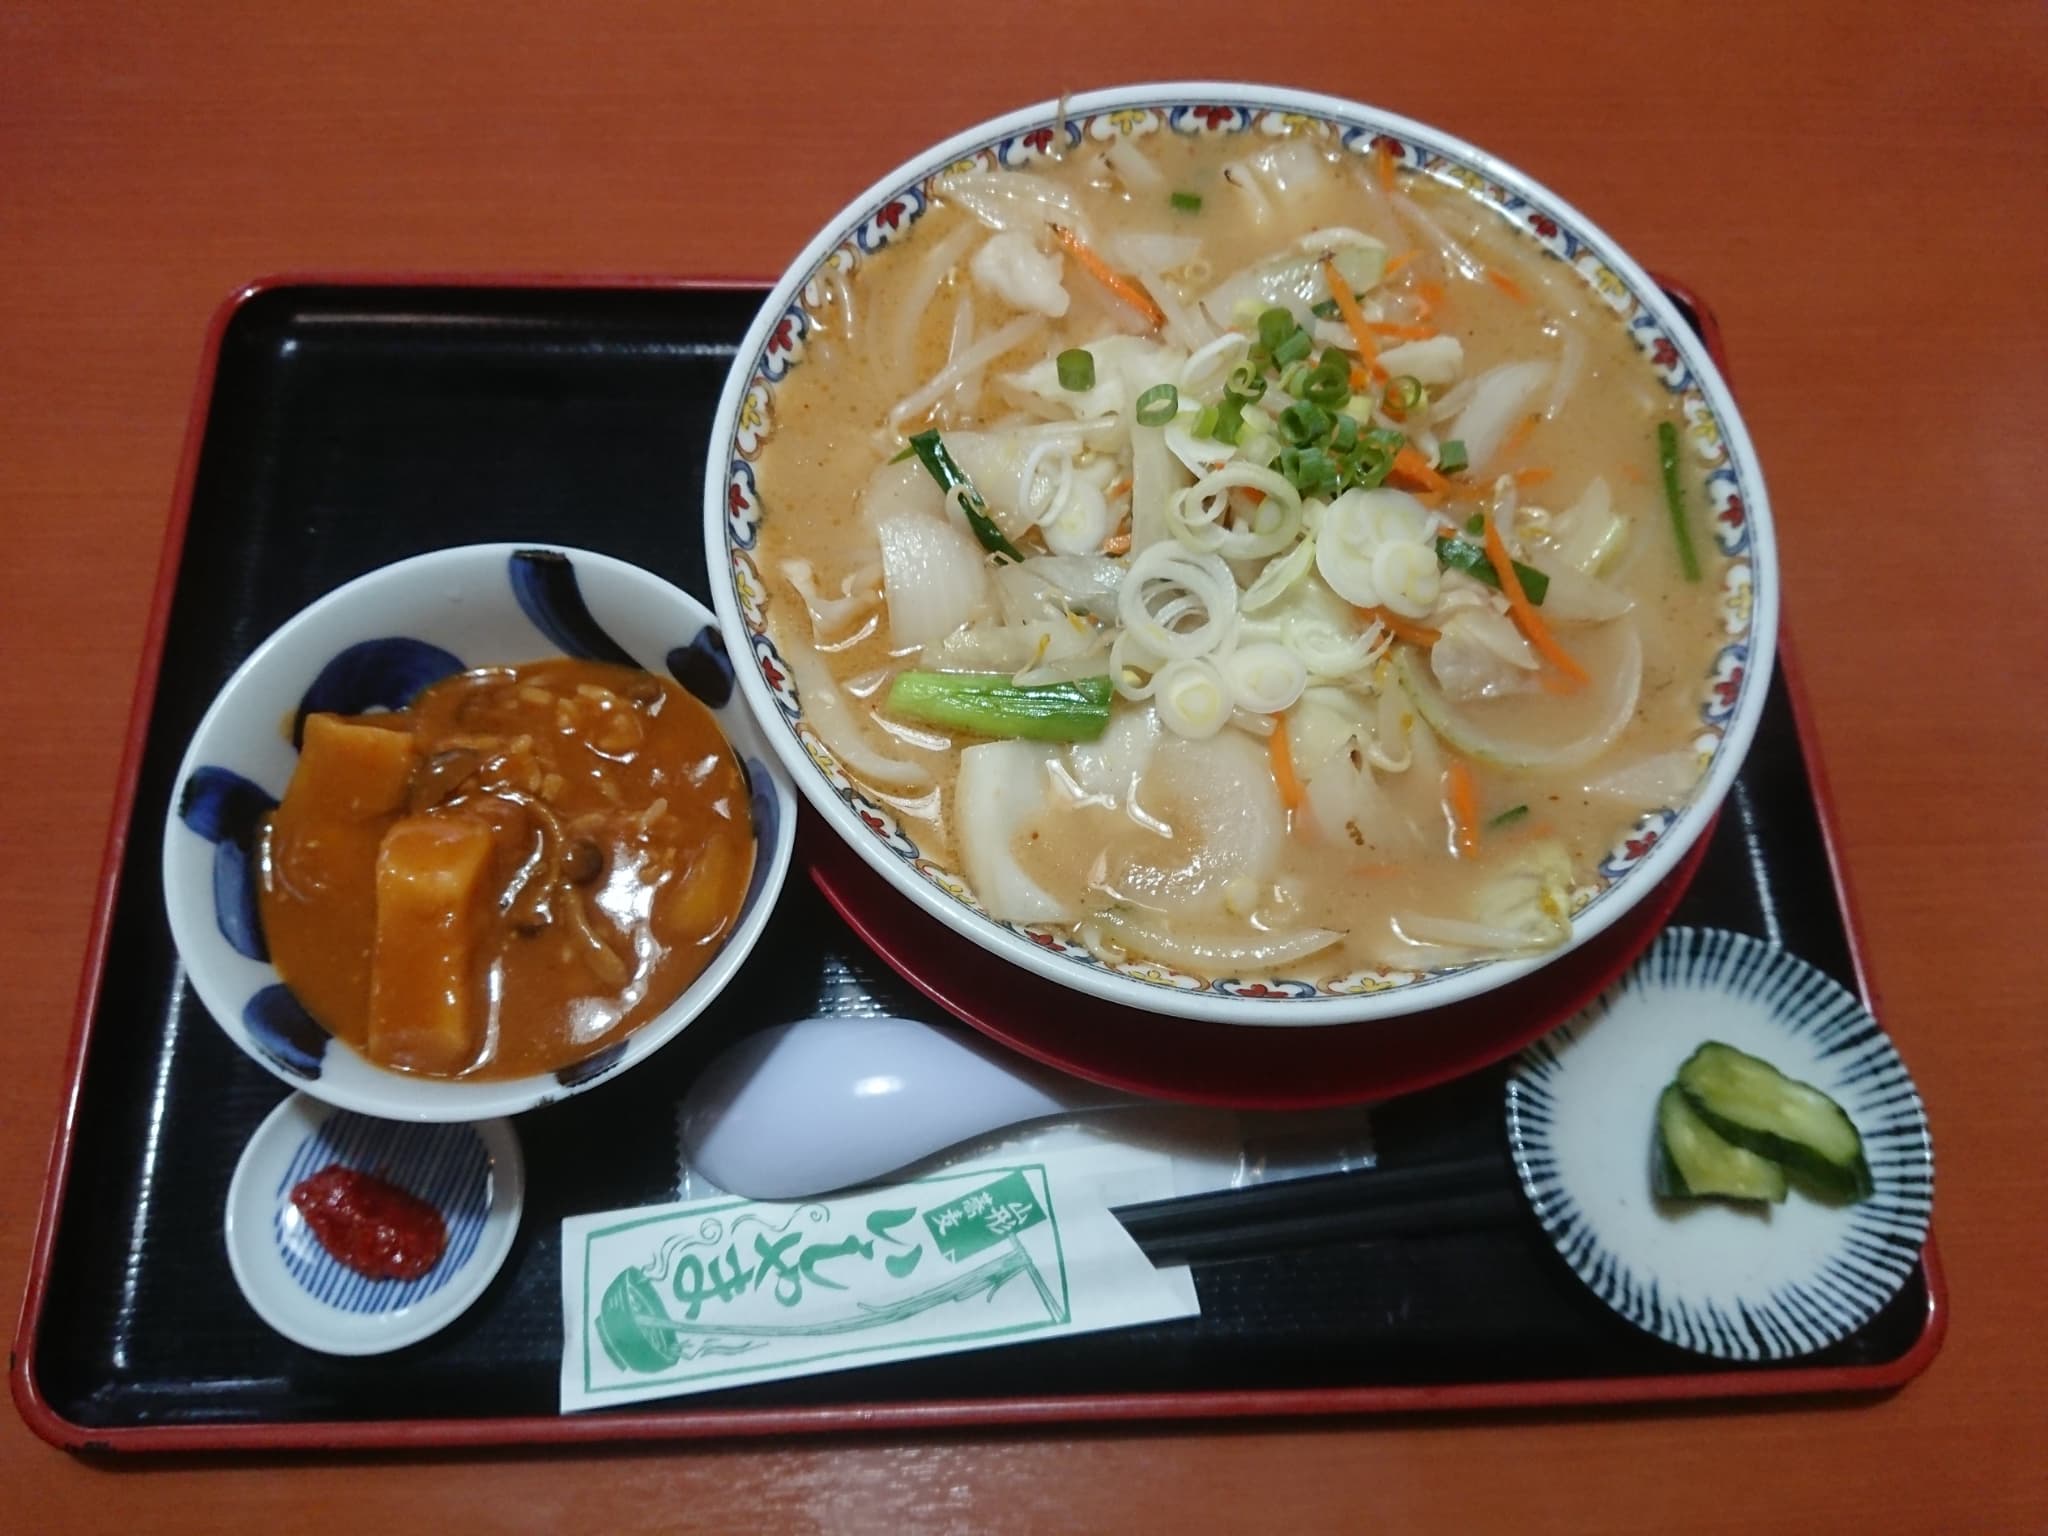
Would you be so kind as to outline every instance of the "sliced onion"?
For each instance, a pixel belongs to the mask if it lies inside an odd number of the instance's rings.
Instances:
[[[1688,795],[1701,776],[1702,764],[1698,753],[1688,748],[1661,754],[1617,768],[1586,782],[1583,787],[1587,794],[1626,801],[1644,807],[1672,806]]]
[[[1424,914],[1404,913],[1393,917],[1393,928],[1399,938],[1418,947],[1445,948],[1481,954],[1508,953],[1553,946],[1532,943],[1530,935],[1519,930]]]
[[[1111,242],[1111,256],[1119,264],[1129,268],[1146,270],[1156,274],[1185,267],[1199,256],[1202,242],[1198,236],[1157,231],[1133,231],[1116,236]]]
[[[1247,335],[1232,330],[1196,350],[1180,368],[1177,386],[1183,398],[1203,396],[1218,384],[1246,358],[1251,342]]]
[[[1498,766],[1523,770],[1566,767],[1590,761],[1611,744],[1633,717],[1643,675],[1641,638],[1634,622],[1626,617],[1606,627],[1583,632],[1579,659],[1595,672],[1594,682],[1580,692],[1555,698],[1495,700],[1464,706],[1447,698],[1427,670],[1406,647],[1396,662],[1397,675],[1423,720],[1460,752]],[[1529,716],[1548,724],[1561,718],[1571,724],[1572,734],[1561,739],[1553,732],[1530,729],[1526,723]],[[1525,710],[1525,725],[1520,729],[1483,711]]]
[[[1262,934],[1248,941],[1216,936],[1191,937],[1136,914],[1132,908],[1110,908],[1096,915],[1092,921],[1129,953],[1210,974],[1242,968],[1261,970],[1306,959],[1338,943],[1344,935],[1334,930],[1314,928],[1287,933]]]
[[[1169,661],[1152,679],[1152,699],[1162,723],[1177,736],[1200,741],[1216,735],[1230,719],[1233,693],[1215,663],[1206,657]]]
[[[1016,860],[1013,843],[1018,830],[1047,809],[1051,781],[1048,769],[1056,749],[1020,741],[997,741],[969,747],[960,753],[955,793],[955,819],[964,873],[983,906],[997,919],[1018,922],[1060,922],[1072,916],[1059,899],[1032,879]]]
[[[1166,524],[1177,540],[1194,550],[1219,553],[1227,559],[1253,559],[1269,557],[1288,547],[1299,535],[1302,524],[1302,504],[1298,490],[1279,473],[1239,459],[1219,467],[1169,500]],[[1231,527],[1232,491],[1239,489],[1257,490],[1263,496],[1248,528]]]
[[[1149,191],[1165,188],[1165,179],[1161,172],[1154,166],[1132,138],[1118,137],[1104,153],[1104,162],[1129,191]]]
[[[1502,364],[1477,378],[1473,396],[1447,435],[1463,440],[1473,476],[1481,475],[1489,468],[1499,448],[1520,419],[1529,413],[1530,404],[1552,378],[1552,365],[1541,360]]]
[[[1570,624],[1597,623],[1611,621],[1630,611],[1635,603],[1628,594],[1563,562],[1547,564],[1549,583],[1542,611],[1546,618]]]
[[[1560,412],[1583,375],[1586,361],[1587,345],[1584,335],[1577,327],[1567,324],[1563,330],[1561,357],[1543,411],[1545,420],[1554,419]]]
[[[879,566],[869,565],[850,573],[842,580],[839,597],[829,599],[819,591],[811,562],[802,558],[782,561],[781,572],[805,603],[812,623],[814,642],[820,645],[833,644],[844,638],[844,632],[854,621],[873,608],[881,572]]]
[[[784,658],[803,707],[804,721],[846,772],[873,783],[894,788],[921,788],[930,784],[934,775],[920,764],[886,756],[868,743],[849,703],[822,662],[801,647],[791,647]]]
[[[1080,206],[1067,190],[1047,177],[1024,171],[968,172],[941,179],[933,189],[939,198],[962,208],[991,229],[1036,234],[1047,224],[1060,223],[1086,235],[1088,226]]]
[[[885,519],[878,528],[892,639],[897,647],[922,646],[940,639],[986,611],[989,599],[987,569],[983,552],[963,527],[912,514]]]
[[[899,401],[887,415],[892,428],[905,424],[927,412],[966,378],[1021,345],[1045,324],[1042,316],[1033,314],[1019,317],[969,346],[928,382]]]
[[[1392,376],[1409,375],[1431,388],[1452,383],[1462,371],[1464,363],[1463,347],[1456,337],[1437,336],[1403,343],[1383,349],[1379,355],[1379,363]]]
[[[1119,614],[1125,629],[1149,652],[1165,660],[1196,658],[1227,646],[1235,636],[1237,587],[1228,566],[1217,555],[1191,553],[1172,541],[1145,548],[1133,561],[1119,593]]]
[[[1228,684],[1232,701],[1239,709],[1263,716],[1287,711],[1299,698],[1307,685],[1307,667],[1298,655],[1281,644],[1265,642],[1239,646],[1222,663],[1222,673]]]
[[[1315,562],[1315,539],[1306,538],[1285,554],[1269,562],[1239,599],[1240,611],[1248,614],[1262,610],[1279,599],[1308,572]]]

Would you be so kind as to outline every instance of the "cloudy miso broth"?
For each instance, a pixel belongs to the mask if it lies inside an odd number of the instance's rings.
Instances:
[[[1421,968],[1554,946],[1568,938],[1572,895],[1644,810],[1683,802],[1701,772],[1699,701],[1718,639],[1721,564],[1688,479],[1699,580],[1687,580],[1660,480],[1659,427],[1676,413],[1650,365],[1590,289],[1462,190],[1382,168],[1317,136],[1153,134],[1076,147],[1063,161],[943,177],[910,234],[830,283],[802,361],[779,386],[757,473],[770,627],[818,734],[846,772],[1001,919],[1053,925],[1111,959],[1146,959],[1200,974],[1325,978],[1371,967]]]

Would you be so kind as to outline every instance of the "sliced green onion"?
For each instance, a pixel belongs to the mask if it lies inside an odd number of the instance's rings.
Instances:
[[[1061,352],[1056,359],[1057,378],[1062,388],[1072,392],[1086,392],[1094,387],[1096,378],[1094,360],[1091,353],[1085,349],[1073,348]]]
[[[1313,341],[1307,332],[1298,327],[1272,349],[1275,362],[1283,366],[1307,358],[1313,349]]]
[[[1485,526],[1485,515],[1481,513],[1476,513],[1467,519],[1464,526],[1465,532],[1477,538],[1483,537]]]
[[[1241,397],[1248,402],[1254,402],[1262,398],[1269,386],[1263,372],[1256,371],[1248,364],[1233,370],[1226,383],[1226,391]]]
[[[1377,489],[1383,484],[1393,468],[1391,458],[1362,457],[1346,475],[1346,484],[1364,489]]]
[[[1192,428],[1192,435],[1198,438],[1214,438],[1220,410],[1214,404],[1203,407],[1197,416]]]
[[[1222,442],[1233,445],[1239,441],[1244,425],[1244,410],[1247,402],[1244,398],[1226,390],[1224,398],[1213,407],[1215,416],[1205,435]]]
[[[1329,454],[1319,447],[1284,448],[1270,466],[1305,495],[1325,494],[1336,489],[1341,482],[1339,467]]]
[[[1304,400],[1291,405],[1281,412],[1278,421],[1279,434],[1291,446],[1303,448],[1327,438],[1333,424],[1328,413],[1314,403]]]
[[[1340,312],[1339,307],[1334,299],[1326,299],[1310,305],[1312,314],[1321,319],[1332,320],[1339,318]]]
[[[1258,344],[1269,354],[1277,353],[1279,348],[1298,328],[1291,312],[1284,308],[1277,307],[1267,309],[1260,314],[1257,321]]]
[[[1518,804],[1493,817],[1488,823],[1488,828],[1498,828],[1509,825],[1529,815],[1530,807],[1526,804]]]
[[[1341,456],[1353,455],[1357,450],[1360,440],[1360,426],[1356,419],[1348,415],[1340,415],[1335,421],[1331,432],[1330,445],[1332,452]]]
[[[1383,456],[1389,460],[1396,456],[1407,443],[1406,435],[1398,430],[1377,428],[1364,433],[1362,440],[1366,448],[1376,456]]]
[[[1462,472],[1469,468],[1469,457],[1464,441],[1459,439],[1443,440],[1439,445],[1436,468],[1442,473],[1447,475]]]
[[[986,503],[946,448],[937,429],[930,429],[911,436],[910,445],[928,471],[950,498],[957,490],[957,500],[972,532],[985,549],[1010,562],[1021,563],[1024,558],[988,514]]]
[[[1176,385],[1164,383],[1149,388],[1140,394],[1136,402],[1136,419],[1139,424],[1150,427],[1163,426],[1174,418],[1179,409],[1179,397]]]
[[[1350,400],[1349,373],[1348,363],[1333,368],[1327,361],[1312,372],[1307,381],[1306,399],[1327,410],[1339,410]]]
[[[1479,545],[1445,535],[1436,539],[1436,550],[1443,564],[1460,570],[1498,589],[1500,581],[1484,548]],[[1549,586],[1549,577],[1542,571],[1518,561],[1510,562],[1531,604],[1541,606]]]
[[[1019,686],[1003,674],[907,671],[894,678],[885,705],[890,712],[920,722],[992,736],[1049,741],[1086,741],[1098,738],[1108,723],[1113,686],[1107,674],[1045,685]]]
[[[1424,387],[1418,379],[1410,375],[1400,375],[1389,381],[1383,396],[1384,403],[1391,413],[1404,415],[1420,406],[1425,398]]]
[[[1659,424],[1658,435],[1663,483],[1684,576],[1689,583],[1701,580],[1701,569],[1686,519],[1683,494],[1679,481],[1679,447],[1677,430],[1673,423],[1666,421]]]
[[[1170,194],[1170,205],[1177,210],[1190,213],[1199,212],[1203,205],[1202,197],[1196,193],[1176,190]]]

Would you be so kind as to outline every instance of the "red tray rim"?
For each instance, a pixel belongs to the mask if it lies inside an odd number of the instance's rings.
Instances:
[[[1529,1409],[1879,1393],[1900,1387],[1926,1369],[1945,1341],[1950,1311],[1945,1274],[1932,1228],[1920,1257],[1928,1298],[1924,1328],[1908,1352],[1876,1365],[1687,1372],[1664,1375],[1396,1386],[1204,1390],[750,1408],[678,1407],[603,1415],[95,1427],[68,1420],[44,1397],[37,1374],[37,1339],[73,1153],[86,1055],[109,947],[112,920],[222,342],[243,306],[273,291],[315,287],[735,291],[770,287],[761,277],[491,273],[359,273],[310,271],[263,276],[236,289],[216,308],[206,330],[153,592],[94,900],[24,1300],[8,1362],[15,1408],[35,1434],[59,1447],[92,1453],[310,1449],[463,1448],[524,1444],[591,1445],[618,1442],[997,1427],[1043,1428],[1114,1422]],[[1863,949],[1858,911],[1843,861],[1832,793],[1808,723],[1810,706],[1782,624],[1779,655],[1859,990],[1875,1016],[1884,1016]],[[1709,307],[1681,283],[1651,275],[1693,312],[1708,352],[1726,365],[1719,324]]]

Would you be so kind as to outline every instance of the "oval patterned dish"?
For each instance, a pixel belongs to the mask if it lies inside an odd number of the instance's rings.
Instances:
[[[1897,1051],[1862,1003],[1830,978],[1795,956],[1745,935],[1712,929],[1671,928],[1622,981],[1579,1017],[1528,1049],[1507,1086],[1508,1137],[1522,1184],[1539,1221],[1578,1276],[1629,1321],[1679,1347],[1732,1360],[1784,1359],[1820,1350],[1860,1329],[1897,1293],[1918,1261],[1931,1214],[1933,1159],[1925,1111]],[[1751,1206],[1717,1200],[1661,1201],[1650,1194],[1655,1101],[1682,1062],[1707,1039],[1724,1041],[1823,1091],[1842,1105],[1861,1135],[1876,1189],[1860,1204],[1832,1205],[1796,1187],[1784,1204]]]
[[[510,1122],[500,1119],[469,1125],[405,1124],[336,1110],[294,1093],[264,1120],[246,1148],[231,1180],[224,1228],[230,1267],[252,1309],[274,1330],[309,1348],[343,1356],[384,1353],[428,1337],[459,1317],[491,1283],[509,1253],[523,1208],[524,1164]],[[415,1279],[372,1279],[344,1265],[321,1245],[290,1195],[300,1182],[335,1166],[385,1179],[434,1209],[444,1224],[445,1244],[438,1261]]]
[[[1672,871],[1712,819],[1738,769],[1761,713],[1774,655],[1778,588],[1767,498],[1744,427],[1706,351],[1652,279],[1570,206],[1491,156],[1422,124],[1331,97],[1252,86],[1200,82],[1100,91],[1008,115],[957,136],[903,166],[858,197],[811,242],[773,290],[738,353],[713,427],[706,479],[705,532],[714,599],[745,695],[798,786],[839,836],[901,893],[985,949],[1054,982],[1144,1011],[1247,1024],[1334,1024],[1406,1013],[1461,1001],[1514,981],[1607,929]],[[775,428],[778,386],[805,361],[806,339],[839,281],[914,229],[929,207],[934,177],[969,164],[993,171],[1030,166],[1064,145],[1128,134],[1265,135],[1307,133],[1362,155],[1388,145],[1398,173],[1464,187],[1616,313],[1689,423],[1688,446],[1707,487],[1713,536],[1727,563],[1720,599],[1723,643],[1697,684],[1699,727],[1693,742],[1707,767],[1689,800],[1646,811],[1573,894],[1575,932],[1564,950],[1421,970],[1370,969],[1315,981],[1279,974],[1199,978],[1152,961],[1110,963],[1054,928],[991,919],[958,871],[929,856],[895,814],[852,781],[804,719],[804,706],[766,624],[767,585],[753,555],[764,518],[776,515],[758,491],[754,464]]]
[[[681,590],[632,565],[590,552],[509,544],[468,546],[424,555],[371,572],[310,605],[262,644],[226,684],[196,731],[180,768],[164,840],[163,879],[172,934],[192,987],[223,1029],[246,1053],[291,1086],[338,1107],[398,1119],[473,1120],[520,1112],[583,1090],[644,1059],[704,1009],[739,968],[763,929],[785,878],[794,834],[795,791],[732,687],[732,670],[712,615]],[[316,709],[353,713],[404,706],[423,686],[473,666],[526,662],[551,654],[662,668],[710,708],[746,772],[756,839],[755,867],[737,919],[723,946],[673,1004],[625,1037],[555,1072],[496,1079],[434,1078],[385,1070],[331,1036],[299,1005],[270,962],[257,903],[256,839],[293,773],[295,723]]]

